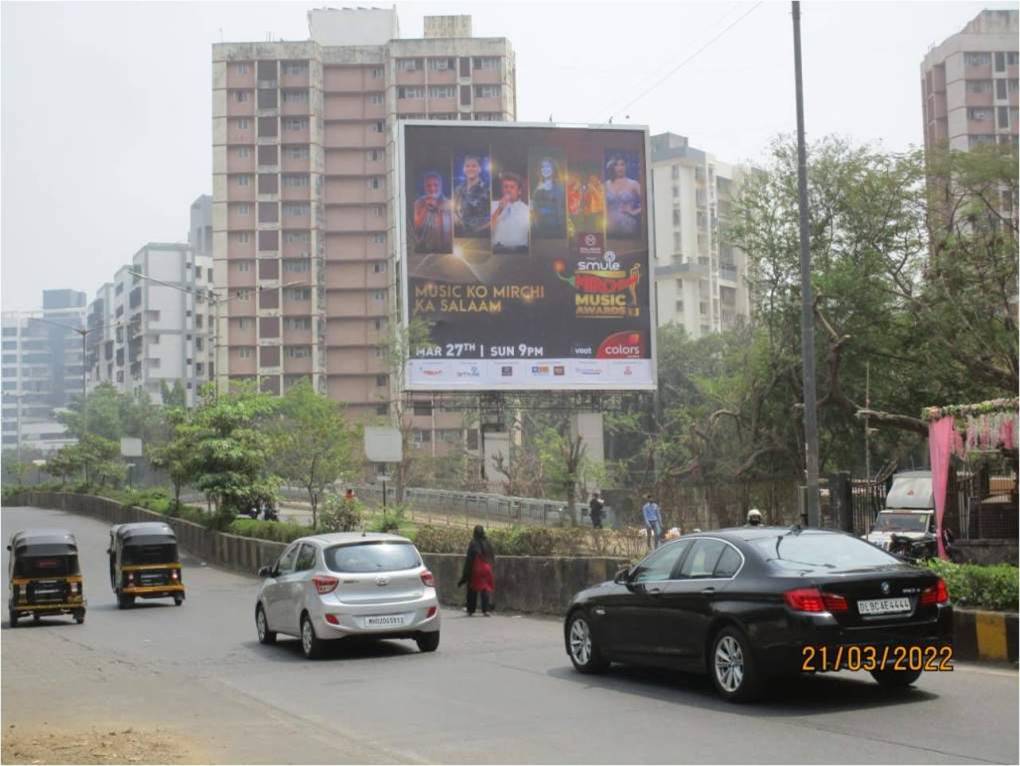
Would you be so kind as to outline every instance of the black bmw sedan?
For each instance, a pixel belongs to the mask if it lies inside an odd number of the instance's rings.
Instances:
[[[844,669],[867,670],[883,686],[904,687],[915,682],[923,670],[946,670],[951,667],[952,611],[945,583],[931,571],[912,566],[866,542],[838,531],[794,527],[735,528],[689,535],[656,549],[637,565],[618,574],[615,580],[584,590],[574,597],[565,620],[565,647],[576,670],[585,673],[601,672],[615,661],[710,673],[721,696],[738,702],[758,697],[769,677]]]

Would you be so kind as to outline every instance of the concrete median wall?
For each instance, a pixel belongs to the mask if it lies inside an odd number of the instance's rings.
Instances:
[[[8,500],[6,504],[55,509],[89,516],[111,524],[151,521],[165,522],[174,529],[181,549],[204,561],[247,574],[255,574],[260,567],[274,562],[286,548],[286,544],[212,531],[192,522],[129,506],[102,497],[56,492],[26,492]],[[572,596],[586,587],[612,578],[618,569],[630,563],[625,559],[497,556],[495,571],[495,602],[501,610],[562,615]],[[465,558],[459,554],[438,554],[423,552],[425,563],[434,573],[441,603],[461,606],[465,600],[465,589],[457,586]]]

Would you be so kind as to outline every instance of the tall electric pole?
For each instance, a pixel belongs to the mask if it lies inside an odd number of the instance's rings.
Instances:
[[[813,292],[811,282],[811,257],[810,253],[806,155],[803,98],[801,43],[800,32],[800,0],[793,0],[792,5],[794,44],[797,129],[801,288],[802,308],[801,324],[802,338],[803,397],[805,438],[805,460],[807,475],[807,493],[806,504],[809,526],[816,527],[820,525],[817,404],[816,399],[815,354],[813,308]]]

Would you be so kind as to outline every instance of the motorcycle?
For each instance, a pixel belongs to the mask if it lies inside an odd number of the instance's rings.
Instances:
[[[938,557],[937,537],[934,533],[929,532],[918,539],[892,533],[888,550],[890,553],[915,564],[927,559],[933,559]],[[943,546],[949,559],[954,560],[954,551],[951,543],[952,537],[948,530],[943,529]]]

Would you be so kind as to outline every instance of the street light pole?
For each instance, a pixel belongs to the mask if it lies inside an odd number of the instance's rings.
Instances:
[[[813,306],[814,302],[811,280],[811,264],[807,182],[807,169],[804,118],[799,0],[792,0],[794,46],[797,130],[801,292],[802,308],[801,313],[804,423],[805,433],[805,460],[807,472],[807,506],[808,525],[814,527],[820,526],[818,440]]]

